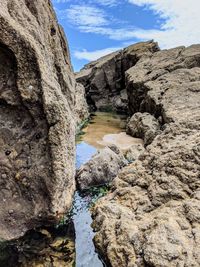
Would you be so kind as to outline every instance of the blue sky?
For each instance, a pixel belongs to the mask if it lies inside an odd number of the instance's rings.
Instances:
[[[171,48],[177,46],[184,45],[188,46],[194,43],[200,43],[200,15],[199,17],[200,4],[200,0],[84,0],[52,0],[56,12],[60,23],[64,28],[70,47],[72,63],[75,71],[78,71],[83,65],[104,55],[137,42],[153,39],[158,42],[161,48]]]

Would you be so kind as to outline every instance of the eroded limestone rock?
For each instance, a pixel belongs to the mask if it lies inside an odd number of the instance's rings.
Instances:
[[[114,145],[105,148],[98,151],[88,162],[81,166],[79,170],[77,172],[76,179],[80,190],[84,190],[89,188],[93,186],[97,186],[106,184],[111,182],[117,175],[120,169],[125,166],[127,162],[124,157],[120,150]]]
[[[127,93],[125,89],[125,71],[136,64],[139,59],[146,54],[149,55],[159,50],[157,43],[150,41],[148,42],[140,43],[130,46],[127,48],[113,53],[103,57],[96,61],[90,63],[85,66],[80,72],[76,74],[76,78],[78,82],[82,83],[86,89],[87,102],[92,110],[96,109],[105,111],[109,110],[124,112],[128,112],[128,104]]]
[[[138,112],[133,115],[127,125],[127,127],[126,132],[132,136],[134,137],[141,138],[144,140],[144,144],[147,145],[149,145],[160,131],[160,125],[158,121],[158,120],[155,119],[155,117],[148,113],[142,113]]]
[[[89,111],[88,106],[86,101],[85,90],[84,86],[82,84],[78,83],[76,83],[75,100],[75,108],[76,122],[77,126],[81,124],[81,122],[82,122],[88,118],[89,118]]]
[[[50,2],[45,0],[6,0],[0,2],[0,200],[0,239],[8,240],[20,237],[28,230],[41,225],[54,222],[59,214],[64,212],[70,207],[75,186],[74,180],[75,134],[75,87],[76,83],[71,67],[68,48],[62,28],[57,23],[56,17]]]
[[[200,52],[200,45],[194,45],[187,48],[181,47],[157,52],[152,55],[141,58],[136,65],[127,71],[127,89],[132,113],[139,112],[148,112],[157,118],[163,127],[162,131],[147,148],[137,161],[123,169],[114,181],[112,192],[98,202],[93,212],[95,220],[93,225],[96,232],[95,243],[100,252],[104,255],[111,266],[132,267],[158,266],[162,267],[189,266],[199,267],[200,263],[200,238],[199,234],[200,226],[200,184],[199,180],[200,170]]]

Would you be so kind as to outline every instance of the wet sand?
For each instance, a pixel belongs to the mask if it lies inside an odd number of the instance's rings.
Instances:
[[[127,150],[128,149],[133,145],[139,144],[143,144],[143,140],[138,138],[134,138],[129,135],[128,135],[124,132],[122,132],[118,134],[109,134],[104,136],[102,140],[103,141],[98,141],[99,144],[103,146],[107,146],[113,144],[120,148],[119,149],[123,150]]]

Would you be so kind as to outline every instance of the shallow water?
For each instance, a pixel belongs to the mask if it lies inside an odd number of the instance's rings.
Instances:
[[[93,242],[94,233],[91,227],[92,220],[90,210],[90,208],[98,198],[104,195],[107,189],[101,188],[95,188],[83,194],[76,192],[74,196],[73,208],[70,213],[63,217],[59,226],[31,231],[24,237],[5,247],[6,248],[0,246],[0,267],[73,267],[102,267],[106,265],[99,257],[95,250]],[[107,144],[101,143],[108,134],[120,134],[124,129],[126,117],[108,113],[97,113],[92,118],[91,122],[84,130],[85,134],[80,137],[76,147],[76,167],[77,169],[83,164],[90,160],[92,156],[96,153],[97,149],[105,146]]]
[[[82,131],[86,134],[84,134],[81,139],[81,142],[85,142],[85,143],[98,149],[104,147],[105,147],[105,145],[100,143],[104,137],[105,136],[109,134],[118,134],[124,131],[125,131],[126,119],[127,118],[125,115],[121,115],[113,113],[100,112],[96,112],[92,118],[90,124]]]
[[[93,242],[94,233],[91,227],[92,220],[91,215],[89,208],[95,199],[99,197],[97,192],[95,195],[89,194],[82,195],[79,193],[77,191],[74,198],[73,219],[75,230],[76,238],[75,242],[76,252],[76,267],[99,267],[106,266],[104,262],[100,259],[98,255],[95,251],[95,248]],[[102,148],[106,146],[106,144],[101,143],[106,135],[111,134],[118,134],[124,131],[126,119],[125,115],[118,115],[110,113],[96,112],[92,118],[90,124],[82,131],[86,134],[83,134],[77,143],[76,150],[76,167],[79,168],[83,164],[90,160],[92,156],[96,153],[97,149]]]

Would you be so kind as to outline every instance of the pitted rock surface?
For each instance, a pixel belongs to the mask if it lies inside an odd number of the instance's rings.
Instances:
[[[50,2],[46,0],[4,0],[0,4],[0,137],[0,239],[7,240],[13,239],[23,235],[28,230],[38,226],[55,222],[61,214],[70,208],[75,187],[74,177],[75,143],[75,89],[76,83],[71,66],[68,48],[62,28],[58,25],[56,17]]]
[[[141,138],[144,140],[144,144],[148,146],[159,133],[160,131],[160,125],[158,121],[155,117],[148,113],[143,113],[137,112],[132,116],[127,125],[126,132],[132,136],[134,137]]]
[[[148,112],[157,118],[162,126],[162,131],[146,149],[137,161],[123,169],[114,181],[112,192],[98,202],[93,211],[94,222],[93,226],[96,232],[95,243],[101,254],[105,256],[109,264],[114,267],[142,267],[151,266],[158,267],[192,266],[196,267],[200,266],[200,208],[200,131],[200,45],[194,45],[187,48],[181,47],[157,52],[152,55],[141,58],[136,65],[127,71],[127,89],[132,113],[139,112]]]
[[[121,168],[125,166],[127,163],[126,159],[124,158],[123,153],[119,150],[117,146],[113,145],[110,146],[105,148],[98,151],[97,152],[87,163],[83,164],[77,172],[76,176],[76,180],[79,188],[80,190],[84,190],[88,189],[93,186],[98,186],[110,183],[117,175],[117,174]]]

